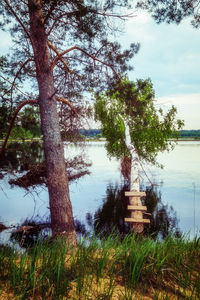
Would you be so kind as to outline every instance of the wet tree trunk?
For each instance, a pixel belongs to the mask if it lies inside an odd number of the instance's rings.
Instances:
[[[50,65],[50,60],[46,33],[42,13],[42,5],[40,0],[29,0],[30,32],[31,40],[37,72],[37,77],[39,92],[39,101],[41,121],[43,136],[44,148],[47,173],[47,179],[49,195],[51,222],[53,238],[59,235],[67,235],[69,240],[70,244],[75,245],[76,243],[76,236],[71,204],[69,194],[68,178],[67,178],[65,165],[63,144],[60,135],[59,120],[55,95],[55,91],[53,79],[53,74]]]

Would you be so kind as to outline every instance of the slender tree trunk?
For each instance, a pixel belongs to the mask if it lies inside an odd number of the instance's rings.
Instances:
[[[139,166],[138,161],[139,163],[139,158],[135,150],[133,148],[131,151],[132,160],[131,158],[131,169],[130,190],[133,191],[139,192],[140,190],[139,171]],[[142,206],[142,202],[140,197],[129,197],[130,205],[137,206]],[[141,223],[134,223],[133,226],[134,231],[138,233],[142,233],[144,229],[144,225]],[[131,211],[131,217],[134,218],[139,219],[143,219],[143,215],[142,211],[135,210],[137,211]]]
[[[128,122],[124,119],[125,131],[125,139],[126,145],[128,148],[130,152],[131,156],[131,165],[130,184],[130,191],[140,192],[139,170],[139,159],[138,155],[131,142],[131,138],[130,133]],[[142,202],[140,197],[134,197],[136,196],[132,197],[129,197],[129,199],[130,205],[137,206],[141,206]],[[139,233],[143,232],[144,226],[142,223],[133,223],[133,225],[132,226],[135,232]],[[141,211],[136,210],[131,212],[131,218],[136,219],[143,219],[143,215],[142,211]]]
[[[34,55],[37,71],[37,77],[39,92],[39,101],[41,121],[43,136],[44,148],[47,172],[47,179],[49,195],[50,208],[52,231],[53,237],[64,234],[68,235],[69,242],[74,246],[76,243],[76,236],[72,211],[72,208],[69,195],[69,190],[68,179],[66,174],[66,170],[64,156],[64,149],[60,134],[59,121],[53,78],[53,74],[50,66],[49,49],[48,51],[47,37],[43,20],[42,9],[42,5],[40,0],[29,0],[30,30],[32,41],[32,46],[34,50]]]

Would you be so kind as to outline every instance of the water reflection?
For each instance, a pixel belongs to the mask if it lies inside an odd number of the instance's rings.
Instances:
[[[131,224],[124,222],[124,217],[129,217],[127,207],[128,203],[128,199],[125,195],[125,191],[129,190],[126,185],[121,186],[109,184],[106,193],[106,197],[104,198],[102,207],[98,208],[94,215],[88,214],[87,217],[88,224],[93,227],[94,233],[103,237],[107,236],[113,233],[123,236],[124,235],[131,232]],[[143,234],[146,235],[150,235],[154,238],[162,238],[166,237],[169,233],[173,233],[178,236],[180,236],[180,231],[178,227],[178,220],[175,212],[172,206],[168,207],[169,206],[163,204],[161,197],[161,193],[154,187],[146,188],[146,196],[143,200],[143,205],[147,205],[147,210],[151,215],[150,220],[150,224],[146,225]]]
[[[187,234],[189,231],[193,230],[193,214],[194,208],[196,209],[196,228],[199,228],[199,220],[197,217],[200,213],[199,198],[199,181],[200,175],[199,170],[199,157],[200,143],[188,143],[179,143],[171,153],[164,153],[160,155],[160,162],[165,165],[164,171],[153,167],[151,170],[153,174],[153,182],[158,182],[162,179],[164,183],[161,187],[162,195],[162,199],[158,190],[149,191],[150,196],[148,211],[152,213],[151,224],[145,226],[145,234],[152,234],[153,231],[155,236],[163,236],[173,229],[176,233],[178,225],[177,217],[170,205],[172,205],[177,213],[180,220],[181,231]],[[3,177],[0,183],[0,222],[7,226],[19,224],[28,217],[30,221],[34,217],[39,214],[43,220],[49,215],[48,202],[48,194],[46,188],[42,187],[38,184],[33,193],[31,188],[27,194],[27,191],[15,185],[12,189],[8,181],[8,177],[13,178],[13,174],[17,178],[25,175],[31,170],[27,167],[42,163],[44,157],[41,143],[33,142],[28,143],[12,144],[8,145],[8,150],[4,155],[4,160],[0,159],[0,177]],[[87,151],[89,158],[93,163],[91,169],[91,176],[86,176],[76,184],[75,182],[70,185],[70,193],[73,209],[77,231],[85,234],[93,228],[95,220],[94,216],[96,211],[96,220],[98,219],[97,211],[102,210],[110,189],[116,199],[119,197],[120,191],[123,187],[114,185],[108,185],[109,182],[120,182],[119,162],[113,159],[109,160],[106,154],[103,142],[93,142],[87,144]],[[125,227],[124,231],[128,230],[129,224],[124,224],[123,217],[120,217],[116,209],[118,204],[113,205],[111,200],[109,200],[109,205],[104,205],[110,207],[105,214],[108,218],[117,219],[118,227],[123,232],[121,228]],[[67,158],[77,154],[73,147],[65,147],[65,154]],[[127,199],[123,199],[121,205],[121,213],[126,204]],[[0,234],[0,239],[2,240],[7,229]],[[87,216],[87,225],[85,221],[85,216],[87,212],[92,214]],[[154,199],[153,192],[157,193],[156,197],[161,199]],[[196,184],[195,193],[192,183]],[[39,144],[39,148],[35,149],[35,144]],[[98,224],[102,216],[95,224]],[[170,203],[169,207],[164,204]],[[104,202],[102,205],[102,198],[104,198]],[[108,223],[107,227],[112,227]],[[195,204],[193,199],[195,196]]]
[[[16,243],[17,242],[20,246],[21,247],[25,248],[29,248],[33,246],[38,240],[47,239],[49,236],[51,232],[51,227],[50,220],[46,220],[42,222],[42,220],[38,217],[37,216],[34,220],[30,219],[31,220],[26,219],[23,223],[14,230],[12,232],[10,238],[11,241]]]
[[[4,210],[7,210],[11,216],[12,221],[2,220],[0,223],[0,239],[6,241],[10,240],[18,243],[25,248],[32,245],[39,238],[44,238],[50,233],[50,220],[47,221],[43,219],[49,218],[48,199],[38,199],[41,187],[47,192],[46,185],[46,169],[42,142],[35,141],[21,143],[17,142],[9,144],[0,161],[0,176],[1,184],[0,189],[4,196],[1,200],[1,218],[5,218]],[[88,168],[91,166],[91,163],[85,159],[83,155],[76,155],[66,161],[66,169],[68,176],[70,182],[75,181],[81,177],[90,173]],[[28,192],[24,195],[26,199],[24,199],[27,207],[29,208],[29,212],[27,214],[25,206],[19,196],[19,187]],[[7,196],[7,187],[9,182],[9,187],[14,187],[14,193],[13,197],[6,200]],[[14,217],[16,213],[15,206],[18,207],[20,219],[26,219],[23,222],[19,221],[16,222]],[[38,210],[40,217],[36,216],[36,200],[40,200],[40,204]],[[46,206],[45,215],[41,213],[41,205]],[[32,216],[30,218],[30,213],[33,202],[34,201]],[[27,195],[32,197],[32,201]],[[3,223],[4,223],[8,226],[6,227]],[[9,196],[10,194],[10,188],[9,189]]]
[[[160,237],[160,238],[164,238],[171,233],[172,233],[177,236],[181,236],[181,232],[178,226],[179,221],[173,207],[163,204],[161,196],[161,192],[155,187],[151,187],[146,189],[146,196],[144,200],[144,204],[145,206],[146,204],[148,213],[151,213],[150,221],[149,225],[145,226],[144,233],[144,234],[149,235],[149,234],[155,238]]]
[[[30,170],[30,168],[36,164],[41,164],[44,160],[43,148],[42,143],[41,143],[37,141],[22,143],[17,142],[8,144],[7,149],[3,154],[1,157],[0,164],[0,169],[1,177],[5,176],[8,173],[12,174],[17,172],[19,174],[24,172]]]
[[[11,178],[8,182],[12,185],[16,185],[23,188],[28,189],[29,187],[33,187],[44,184],[46,185],[46,168],[45,164],[43,146],[42,142],[35,141],[31,142],[20,143],[18,142],[9,144],[7,149],[4,153],[1,159],[0,166],[0,180],[7,174],[15,175],[15,178]],[[66,167],[69,181],[76,180],[85,175],[90,173],[87,167],[91,166],[91,163],[85,160],[84,157],[79,155],[72,158],[73,159],[66,160]]]

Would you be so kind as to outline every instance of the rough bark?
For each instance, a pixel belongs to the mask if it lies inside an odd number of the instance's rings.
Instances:
[[[32,46],[34,50],[34,58],[37,70],[37,77],[39,92],[39,103],[43,136],[45,157],[47,173],[47,182],[49,193],[50,210],[52,231],[53,237],[63,234],[64,235],[68,235],[69,242],[74,245],[76,242],[76,238],[72,208],[69,195],[68,179],[66,173],[63,144],[61,140],[55,92],[52,69],[51,68],[49,55],[47,33],[46,35],[42,11],[42,5],[40,0],[29,0],[30,32]]]

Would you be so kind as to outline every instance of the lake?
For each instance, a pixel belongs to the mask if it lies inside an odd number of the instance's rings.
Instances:
[[[141,183],[143,186],[150,185],[149,180],[157,185],[157,189],[161,192],[162,203],[172,206],[177,215],[179,228],[184,233],[190,233],[191,237],[195,233],[199,233],[200,223],[200,142],[188,142],[178,142],[173,151],[159,154],[158,161],[164,165],[164,169],[160,169],[153,166],[142,165],[145,171],[141,170]],[[71,157],[81,151],[84,151],[88,158],[93,163],[89,169],[91,174],[83,177],[76,182],[70,183],[70,193],[73,209],[74,217],[84,223],[88,212],[94,214],[98,208],[102,206],[103,200],[105,198],[108,185],[120,184],[122,180],[120,173],[120,163],[115,159],[108,159],[104,146],[104,142],[89,142],[84,150],[80,150],[79,146],[75,148],[65,145],[65,157]],[[48,203],[48,195],[45,187],[41,186],[28,192],[22,188],[10,185],[7,178],[14,177],[16,174],[6,175],[4,171],[4,176],[0,181],[0,222],[7,226],[19,224],[25,220],[37,217],[43,219],[47,218],[49,214]],[[1,234],[0,239],[5,238],[5,235]]]

